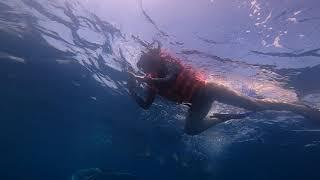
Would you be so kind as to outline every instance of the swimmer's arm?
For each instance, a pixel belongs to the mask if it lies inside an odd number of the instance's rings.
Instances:
[[[153,102],[155,98],[156,94],[156,92],[152,89],[149,87],[148,87],[149,88],[148,90],[146,99],[144,99],[141,97],[135,92],[131,89],[129,89],[130,94],[140,107],[146,110],[147,109],[149,109]]]
[[[176,80],[176,79],[179,74],[180,70],[178,66],[174,65],[166,65],[168,71],[165,77],[161,78],[154,78],[150,77],[146,77],[142,80],[148,83],[168,83],[173,81]]]

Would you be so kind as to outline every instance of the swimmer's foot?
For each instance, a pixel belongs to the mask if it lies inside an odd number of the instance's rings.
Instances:
[[[210,116],[210,118],[215,118],[221,120],[228,121],[226,120],[237,119],[242,119],[250,115],[251,115],[252,112],[247,112],[249,113],[235,114],[225,114],[215,113]]]

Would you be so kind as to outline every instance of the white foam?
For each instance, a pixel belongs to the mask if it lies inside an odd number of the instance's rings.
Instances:
[[[106,41],[106,39],[103,34],[101,34],[91,29],[85,27],[81,27],[83,28],[80,28],[77,32],[80,37],[85,40],[89,42],[95,43],[101,45]]]

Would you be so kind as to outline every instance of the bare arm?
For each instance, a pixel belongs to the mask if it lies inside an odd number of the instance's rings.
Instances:
[[[144,109],[148,109],[152,104],[155,98],[156,94],[156,93],[154,89],[148,86],[145,88],[147,88],[146,91],[147,94],[145,99],[141,97],[135,92],[135,88],[137,87],[137,81],[135,80],[139,79],[140,76],[135,75],[134,73],[128,72],[129,77],[128,82],[128,87],[130,96],[136,101],[138,105]]]
[[[149,109],[153,102],[155,98],[156,94],[156,93],[152,88],[148,87],[146,99],[144,99],[141,97],[134,91],[130,88],[129,89],[130,94],[132,98],[136,101],[139,106],[144,109]]]
[[[142,82],[144,82],[154,84],[164,84],[174,82],[179,74],[180,70],[179,66],[175,65],[176,64],[172,64],[167,63],[165,66],[167,71],[164,77],[158,78],[149,77],[145,76],[138,76],[134,75],[136,79]]]

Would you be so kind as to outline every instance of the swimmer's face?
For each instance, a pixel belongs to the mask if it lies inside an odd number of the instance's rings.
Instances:
[[[137,64],[138,68],[145,73],[150,73],[158,71],[159,65],[159,61],[153,57],[141,57],[138,63]]]

